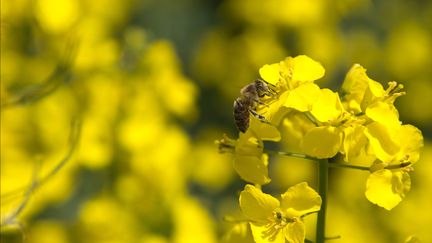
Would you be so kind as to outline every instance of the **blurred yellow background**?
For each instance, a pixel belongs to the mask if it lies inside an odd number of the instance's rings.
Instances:
[[[277,62],[287,56],[306,54],[326,67],[326,74],[320,85],[338,90],[346,72],[352,64],[359,63],[368,69],[369,76],[384,83],[393,80],[404,84],[407,95],[396,101],[402,121],[418,126],[425,138],[425,147],[412,175],[412,189],[405,199],[392,211],[387,211],[369,203],[364,196],[366,172],[334,169],[331,174],[327,232],[329,236],[342,236],[337,242],[402,242],[411,235],[415,235],[423,242],[432,242],[431,224],[432,147],[432,68],[432,1],[304,0],[213,0],[209,1],[189,0],[170,1],[166,0],[3,0],[1,4],[1,213],[2,224],[8,225],[1,235],[1,242],[21,242],[38,243],[93,242],[187,243],[192,242],[218,242],[233,224],[223,221],[224,215],[238,215],[238,194],[244,185],[233,170],[230,156],[219,154],[213,141],[225,133],[237,136],[232,116],[232,104],[241,87],[258,77],[258,69],[265,64]],[[270,165],[271,184],[263,189],[278,195],[294,184],[305,180],[316,189],[317,169],[313,163],[304,160],[272,157]],[[308,237],[313,239],[314,219],[308,222]]]

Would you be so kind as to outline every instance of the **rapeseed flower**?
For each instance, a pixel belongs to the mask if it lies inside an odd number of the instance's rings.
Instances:
[[[286,192],[281,195],[281,201],[268,194],[264,193],[256,187],[251,185],[246,185],[239,198],[240,207],[244,215],[249,222],[254,240],[261,243],[268,242],[285,242],[285,238],[290,243],[304,242],[305,238],[305,226],[303,222],[303,217],[311,213],[319,211],[322,203],[321,197],[312,188],[311,189],[305,181],[289,188]]]
[[[268,175],[268,155],[263,152],[264,146],[262,140],[256,137],[249,131],[244,134],[240,134],[240,137],[236,140],[231,139],[225,135],[221,140],[215,141],[219,146],[220,152],[228,152],[234,154],[233,166],[235,170],[243,180],[252,183],[261,185],[269,183],[270,179]]]

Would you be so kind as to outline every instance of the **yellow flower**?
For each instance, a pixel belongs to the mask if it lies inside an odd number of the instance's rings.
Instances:
[[[249,130],[245,133],[240,133],[240,137],[236,140],[230,139],[226,135],[220,140],[215,142],[219,145],[219,151],[222,153],[228,152],[234,154],[233,166],[235,170],[243,180],[247,181],[247,182],[261,185],[269,183],[271,181],[268,175],[268,155],[263,153],[264,146],[262,140],[258,138]]]
[[[249,221],[255,242],[263,243],[268,242],[285,242],[285,238],[290,243],[304,242],[305,238],[305,227],[302,218],[308,214],[319,211],[322,203],[321,197],[311,188],[310,188],[306,182],[302,182],[289,188],[281,197],[280,201],[272,196],[264,193],[259,189],[251,185],[246,185],[243,191],[241,192],[239,201],[242,212]]]
[[[397,97],[406,94],[400,91],[403,87],[395,82],[389,82],[386,91],[379,82],[375,81],[368,77],[364,68],[358,64],[355,64],[346,75],[342,88],[345,94],[343,103],[345,108],[357,118],[360,124],[345,131],[345,138],[343,151],[345,154],[345,160],[351,162],[360,158],[370,161],[373,155],[382,163],[382,168],[391,164],[403,163],[408,162],[413,163],[417,161],[419,149],[422,145],[422,136],[420,131],[415,127],[408,125],[401,125],[398,112],[393,103]]]
[[[268,65],[264,65],[259,71],[260,75],[265,81],[274,86],[274,88],[277,94],[277,100],[270,104],[265,115],[271,124],[278,125],[282,119],[289,111],[289,109],[294,109],[300,111],[309,111],[319,94],[320,88],[313,82],[323,76],[325,71],[321,64],[304,55],[300,55],[295,57],[288,57],[279,63]]]
[[[417,162],[419,158],[420,148],[423,147],[423,138],[420,130],[411,125],[402,125],[396,130],[391,130],[379,123],[375,122],[368,125],[365,133],[369,140],[372,149],[378,159],[386,165],[402,163],[408,162],[413,163]]]
[[[288,114],[290,109],[293,109],[300,112],[310,112],[314,120],[319,126],[311,129],[307,132],[301,141],[300,146],[305,154],[318,158],[327,158],[334,157],[341,150],[342,136],[343,130],[337,127],[347,120],[347,112],[344,110],[338,94],[328,89],[321,89],[313,82],[323,76],[325,71],[321,64],[304,55],[301,55],[293,58],[289,57],[278,64],[265,65],[260,70],[261,77],[270,84],[275,86],[278,94],[278,100],[269,106],[268,112],[265,113],[272,124],[278,125],[282,118]]]
[[[272,125],[261,121],[251,115],[250,118],[250,125],[246,133],[239,133],[239,138],[236,140],[231,139],[226,136],[217,142],[219,146],[220,152],[227,152],[234,153],[234,168],[241,178],[247,182],[261,185],[269,183],[270,179],[268,176],[268,155],[263,153],[264,146],[263,142],[264,140],[271,141],[278,141],[282,138],[277,128]]]
[[[365,196],[368,200],[373,203],[388,210],[390,210],[399,204],[405,196],[406,193],[410,190],[411,184],[410,177],[408,173],[404,170],[396,171],[395,172],[387,169],[382,169],[372,173],[367,179]]]
[[[405,196],[410,189],[411,183],[408,172],[412,170],[411,165],[418,161],[421,147],[423,147],[423,138],[420,130],[411,125],[402,125],[397,131],[392,131],[377,122],[375,122],[367,126],[365,133],[369,140],[371,148],[376,156],[380,161],[372,165],[371,169],[372,173],[367,180],[366,196],[368,200],[388,210],[394,208]],[[385,169],[386,166],[391,166],[400,165],[401,168],[393,170]]]
[[[365,114],[370,120],[379,122],[386,125],[386,126],[395,128],[399,126],[399,115],[397,110],[393,104],[396,98],[406,93],[399,91],[404,87],[394,82],[389,82],[387,90],[384,90],[383,86],[378,82],[373,80],[368,77],[364,68],[358,64],[355,64],[346,75],[342,88],[343,92],[345,93],[344,100],[345,108],[349,111],[355,114]]]
[[[270,182],[270,178],[268,176],[268,158],[267,154],[263,154],[263,147],[264,149],[263,141],[253,136],[252,132],[248,132],[245,134],[240,134],[240,136],[235,147],[234,164],[234,168],[239,175],[244,180],[248,182],[261,185],[266,184]]]

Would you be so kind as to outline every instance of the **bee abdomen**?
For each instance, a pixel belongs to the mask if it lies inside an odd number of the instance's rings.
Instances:
[[[245,133],[249,126],[249,108],[250,104],[246,101],[241,99],[242,98],[239,98],[234,101],[234,117],[235,123],[237,127],[241,132]]]

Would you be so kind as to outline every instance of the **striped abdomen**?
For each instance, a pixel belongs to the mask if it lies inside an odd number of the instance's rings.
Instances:
[[[235,123],[237,127],[241,132],[245,133],[249,126],[249,118],[250,114],[249,113],[250,103],[247,99],[238,98],[234,101],[233,110]]]

